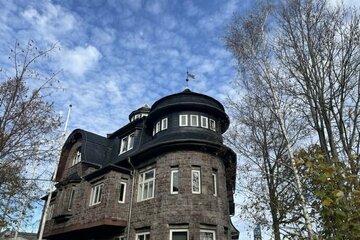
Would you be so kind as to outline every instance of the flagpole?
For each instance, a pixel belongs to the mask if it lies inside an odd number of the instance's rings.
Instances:
[[[60,150],[59,148],[58,153],[60,153],[55,155],[56,161],[54,172],[51,178],[50,184],[47,197],[42,216],[40,224],[40,229],[38,235],[38,240],[42,240],[46,221],[47,219],[48,211],[49,209],[52,196],[54,184],[56,180],[56,175],[59,161],[61,152],[61,148]],[[69,122],[72,105],[70,104],[68,107],[68,111],[63,133],[60,139],[60,144],[64,144],[67,131],[68,123]]]

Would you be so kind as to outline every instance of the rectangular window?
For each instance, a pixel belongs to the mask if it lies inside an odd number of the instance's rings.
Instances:
[[[201,192],[201,174],[200,169],[193,169],[192,172],[191,176],[192,186],[192,193],[196,194],[200,194]]]
[[[162,120],[156,123],[153,129],[153,135],[154,135],[159,132],[168,128],[168,118],[163,118]]]
[[[146,233],[137,233],[136,236],[136,240],[150,240],[150,233],[148,232],[144,232]]]
[[[212,183],[213,195],[216,196],[217,196],[217,175],[216,171],[213,171],[212,176]]]
[[[76,152],[73,158],[72,165],[73,166],[80,162],[81,160],[81,148],[78,148],[76,151]]]
[[[178,173],[178,169],[172,169],[171,172],[171,194],[178,194],[179,182]]]
[[[216,127],[215,120],[211,119],[209,119],[209,126],[210,130],[216,131]]]
[[[216,240],[215,231],[211,230],[202,230],[201,228],[200,233],[200,240]]]
[[[91,206],[101,203],[102,194],[103,184],[104,183],[100,183],[100,184],[95,185],[97,186],[92,187],[90,197],[90,206]]]
[[[119,203],[123,203],[125,202],[126,190],[126,183],[124,182],[120,182],[120,186],[119,188],[120,192],[119,193],[119,197],[118,201]]]
[[[180,115],[179,118],[179,126],[187,126],[188,124],[188,115]]]
[[[161,130],[164,130],[168,128],[168,118],[163,118],[161,122]]]
[[[190,126],[193,126],[198,127],[199,126],[198,119],[198,115],[190,115]]]
[[[204,128],[208,128],[208,118],[203,116],[201,116],[201,127]]]
[[[161,122],[157,122],[156,125],[156,129],[155,133],[158,133],[161,129]]]
[[[186,229],[171,229],[170,232],[170,240],[186,240],[190,239],[188,237],[188,230]]]
[[[74,197],[75,192],[75,188],[73,187],[70,192],[69,200],[68,205],[68,211],[71,211]]]
[[[134,146],[134,139],[135,133],[133,133],[129,135],[128,138],[129,138],[128,143],[128,149],[126,150],[131,150]]]
[[[121,154],[132,149],[134,145],[134,139],[135,133],[131,133],[131,134],[125,137],[121,140],[120,153]]]
[[[138,201],[141,201],[153,198],[154,197],[155,179],[155,169],[153,169],[142,173],[141,172],[139,176],[138,195]]]

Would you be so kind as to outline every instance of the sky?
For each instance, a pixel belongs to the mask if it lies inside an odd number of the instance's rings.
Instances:
[[[157,100],[167,95],[185,90],[185,80],[187,70],[196,76],[189,82],[190,90],[211,96],[224,103],[227,96],[232,94],[231,82],[236,78],[235,63],[230,53],[225,49],[223,39],[226,29],[234,13],[245,14],[255,2],[251,0],[189,0],[177,1],[155,0],[88,0],[84,1],[66,0],[0,0],[0,67],[10,67],[8,57],[16,41],[23,45],[31,39],[39,46],[46,47],[56,44],[57,48],[50,54],[45,63],[39,62],[37,67],[45,66],[55,72],[59,72],[56,77],[59,81],[56,91],[52,94],[51,99],[54,103],[56,112],[62,115],[64,122],[69,104],[73,105],[67,131],[81,128],[105,136],[128,123],[128,114],[146,104],[151,105]],[[241,232],[242,239],[247,239],[242,220],[238,218],[233,220]],[[360,4],[355,0],[345,0],[345,4]]]
[[[70,103],[73,106],[68,130],[80,128],[103,135],[113,132],[128,122],[128,114],[145,104],[150,105],[159,98],[184,90],[185,86],[186,70],[195,75],[196,79],[190,83],[190,90],[209,95],[221,101],[225,99],[231,88],[229,84],[235,77],[234,63],[229,53],[224,47],[223,36],[227,25],[235,12],[246,9],[251,1],[244,0],[178,1],[165,1],[161,0],[149,1],[140,0],[118,1],[114,0],[104,1],[99,0],[73,1],[44,0],[40,1],[24,0],[7,1],[1,0],[0,5],[1,62],[9,62],[7,58],[16,40],[24,45],[30,39],[40,46],[49,46],[56,43],[57,49],[50,54],[49,65],[52,71],[58,72],[59,88],[53,96],[56,110],[64,116]]]
[[[59,82],[50,99],[54,103],[56,112],[62,115],[65,122],[69,104],[73,105],[68,126],[68,132],[80,128],[104,136],[115,131],[129,122],[128,115],[145,104],[150,106],[157,100],[167,95],[183,91],[185,87],[186,71],[195,75],[195,80],[189,81],[190,90],[212,96],[223,103],[231,90],[230,82],[236,77],[233,60],[230,53],[225,49],[223,38],[227,25],[235,12],[244,11],[251,5],[251,0],[209,0],[203,1],[127,0],[89,0],[83,1],[65,0],[15,0],[11,1],[0,0],[0,67],[11,72],[10,49],[14,47],[16,40],[23,46],[32,39],[38,47],[47,48],[54,44],[58,47],[47,58],[39,61],[33,66],[40,71],[50,70],[59,73],[55,76]]]

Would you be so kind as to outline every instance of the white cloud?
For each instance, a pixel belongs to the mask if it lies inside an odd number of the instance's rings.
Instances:
[[[47,2],[40,8],[36,9],[32,7],[29,7],[25,10],[21,14],[24,19],[32,26],[34,30],[38,32],[45,38],[52,41],[56,40],[56,36],[61,35],[59,34],[64,34],[74,29],[77,22],[75,16],[70,13],[62,7],[58,5],[52,4],[51,2]]]
[[[239,2],[238,0],[232,0],[225,2],[225,4],[220,7],[218,11],[211,15],[206,15],[206,17],[202,18],[199,23],[200,27],[205,29],[211,31],[220,26],[221,26],[233,16],[233,13],[237,11]]]
[[[97,64],[102,55],[101,54],[97,49],[97,48],[91,45],[90,45],[86,47],[77,47],[73,49],[64,49],[62,55],[61,53],[60,63],[63,70],[68,72],[79,77],[83,75]]]

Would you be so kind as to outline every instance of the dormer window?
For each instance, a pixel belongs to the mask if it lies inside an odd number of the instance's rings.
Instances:
[[[120,154],[121,154],[128,151],[132,149],[134,145],[134,139],[135,133],[131,133],[131,134],[123,138],[122,137],[120,149]]]
[[[135,120],[139,119],[143,117],[148,116],[148,113],[140,113],[135,115],[131,118],[131,122]]]
[[[80,147],[76,150],[76,154],[75,152],[72,162],[72,165],[70,166],[73,166],[80,162],[81,160],[81,147]]]

